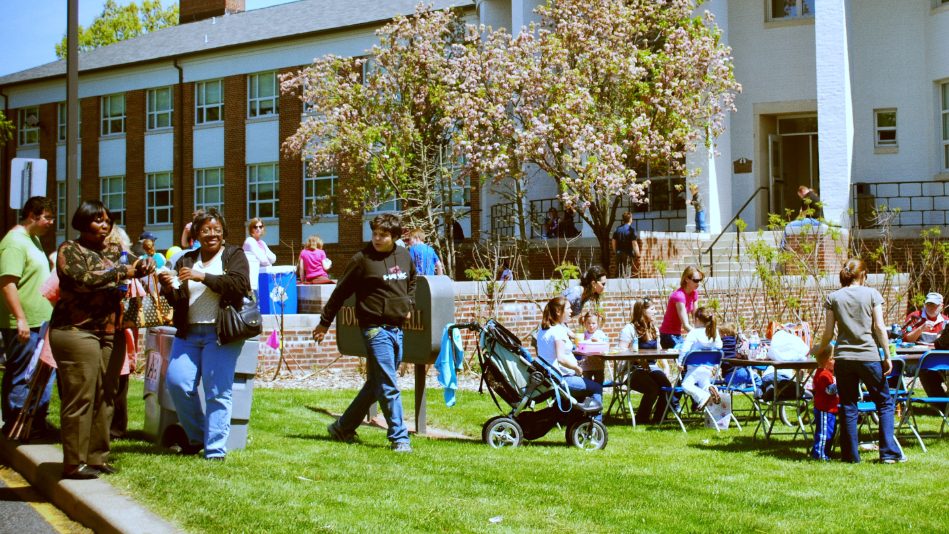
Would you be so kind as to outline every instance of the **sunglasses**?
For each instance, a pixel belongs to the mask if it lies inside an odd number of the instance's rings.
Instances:
[[[261,224],[257,224],[259,225],[255,225],[251,228],[257,229],[261,229],[265,227]]]
[[[692,278],[691,280],[696,283],[698,283],[702,282],[703,279],[701,278],[695,279],[697,278]]]

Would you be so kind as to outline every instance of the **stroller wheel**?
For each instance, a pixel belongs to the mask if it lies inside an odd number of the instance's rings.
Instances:
[[[568,444],[584,450],[597,450],[605,448],[608,440],[607,429],[601,422],[594,420],[582,420],[571,423],[567,428],[566,433],[566,440]]]
[[[514,419],[504,416],[500,416],[491,419],[484,424],[482,435],[484,442],[493,448],[512,447],[516,447],[521,443],[523,436],[523,431],[520,425]]]

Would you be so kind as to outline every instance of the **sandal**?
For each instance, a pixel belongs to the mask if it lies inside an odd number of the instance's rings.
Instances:
[[[711,402],[715,404],[721,404],[721,397],[717,389],[713,384],[708,387],[708,391],[710,395]]]

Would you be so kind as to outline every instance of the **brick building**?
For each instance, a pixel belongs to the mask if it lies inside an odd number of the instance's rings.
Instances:
[[[885,0],[709,0],[699,8],[711,12],[734,56],[735,74],[744,87],[714,152],[701,150],[687,158],[707,205],[710,233],[685,240],[694,215],[677,192],[683,177],[652,177],[649,206],[636,210],[636,225],[647,232],[647,257],[695,259],[695,251],[707,245],[753,195],[741,216],[754,229],[766,225],[768,213],[797,208],[796,186],[809,185],[820,192],[828,219],[845,227],[873,227],[870,212],[878,204],[901,209],[895,225],[910,248],[922,227],[947,225],[949,192],[949,0],[916,0],[896,3]],[[242,0],[182,0],[180,25],[85,53],[80,58],[81,137],[80,170],[82,197],[100,197],[114,209],[133,236],[145,229],[158,233],[160,249],[173,245],[195,207],[221,206],[238,237],[246,220],[257,215],[267,221],[267,240],[283,262],[289,262],[305,237],[319,233],[334,257],[346,257],[368,238],[367,216],[347,217],[326,209],[315,223],[306,210],[318,198],[338,199],[340,176],[306,177],[301,162],[281,152],[280,143],[296,129],[303,111],[299,99],[278,93],[278,76],[306,65],[321,55],[362,56],[376,40],[373,32],[396,15],[412,13],[416,0],[306,0],[245,12]],[[64,205],[65,155],[65,61],[60,61],[0,77],[0,97],[6,113],[17,125],[16,139],[4,147],[0,177],[8,182],[12,157],[44,158],[49,164],[48,189]],[[515,31],[538,18],[532,11],[541,0],[439,0],[435,8],[455,7],[469,20]],[[517,235],[507,202],[487,185],[465,196],[471,214],[460,221],[466,236]],[[525,201],[534,224],[527,237],[542,242],[539,224],[550,207],[560,207],[554,182],[538,180]],[[581,238],[571,252],[595,262],[591,229],[581,224]],[[551,270],[542,244],[529,263]],[[4,211],[6,227],[14,224],[15,212]],[[60,210],[60,230],[68,217]]]

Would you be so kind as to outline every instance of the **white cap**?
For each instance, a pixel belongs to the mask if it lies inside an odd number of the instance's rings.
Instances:
[[[943,305],[943,297],[940,293],[936,292],[932,292],[927,294],[926,298],[925,303],[932,303],[938,305]]]

